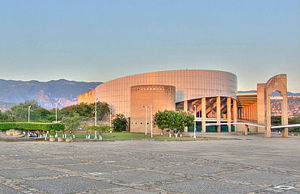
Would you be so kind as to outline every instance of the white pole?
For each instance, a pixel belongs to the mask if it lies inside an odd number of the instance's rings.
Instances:
[[[95,121],[94,126],[97,126],[97,99],[95,97]]]
[[[58,103],[56,103],[56,112],[55,110],[56,123],[58,122]]]
[[[150,107],[151,118],[150,122],[151,128],[151,138],[153,138],[153,115],[152,104]]]
[[[146,136],[148,132],[147,131],[147,122],[148,122],[147,118],[148,114],[147,116],[148,106],[145,106],[146,112],[146,117],[145,130],[145,134]]]
[[[196,105],[194,105],[194,116],[195,120],[194,125],[194,133],[193,137],[196,138],[196,118],[197,114],[196,116],[197,111],[196,113],[197,109],[196,111]]]
[[[112,113],[111,106],[109,104],[110,116],[110,129],[112,126],[112,116],[111,118]]]
[[[30,112],[31,106],[28,106],[28,122],[30,122]]]

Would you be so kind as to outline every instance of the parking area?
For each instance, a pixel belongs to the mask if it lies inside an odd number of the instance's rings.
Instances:
[[[236,136],[235,139],[200,141],[155,141],[147,140],[100,142],[77,142],[69,143],[47,142],[0,142],[0,193],[300,193],[300,137],[280,138],[264,138],[260,136]]]

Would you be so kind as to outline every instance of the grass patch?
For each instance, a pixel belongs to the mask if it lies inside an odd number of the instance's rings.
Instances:
[[[195,139],[192,137],[176,137],[178,138],[173,137],[169,138],[171,137],[160,135],[153,135],[153,138],[151,138],[150,134],[146,135],[144,133],[140,133],[120,132],[114,132],[112,133],[104,133],[102,134],[103,140],[121,141],[124,140],[149,140],[168,141],[186,141],[205,140],[218,140],[223,139],[225,138],[211,137],[198,137]],[[76,139],[81,140],[85,140],[86,136],[86,134],[81,133],[77,133],[76,135]],[[90,139],[94,139],[94,133],[92,133]]]

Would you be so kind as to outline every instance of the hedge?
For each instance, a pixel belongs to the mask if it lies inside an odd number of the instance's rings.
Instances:
[[[1,122],[0,125],[0,131],[13,129],[22,130],[34,130],[49,131],[51,130],[60,131],[65,129],[65,127],[63,124],[59,123],[44,123],[26,122]]]
[[[103,132],[103,133],[111,131],[110,130],[110,126],[88,126],[86,130],[95,130]]]

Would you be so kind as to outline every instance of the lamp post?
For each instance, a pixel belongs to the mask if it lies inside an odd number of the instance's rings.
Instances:
[[[56,103],[56,108],[55,113],[56,123],[58,123],[58,103]]]
[[[150,111],[151,117],[150,118],[151,132],[151,138],[153,138],[153,109],[152,111],[153,108],[151,103],[150,107]]]
[[[30,112],[31,106],[32,105],[28,106],[28,124],[30,121]],[[29,130],[28,131],[27,136],[30,137]]]
[[[110,117],[110,129],[112,126],[112,116],[111,118],[112,114],[112,109],[110,105],[109,104]]]
[[[31,106],[28,106],[28,122],[30,122],[30,112]]]
[[[95,98],[95,117],[94,126],[97,126],[97,98]]]
[[[197,113],[196,105],[194,105],[194,116],[195,120],[194,125],[194,132],[193,137],[196,138],[196,115],[197,117],[196,113]]]
[[[148,114],[148,106],[144,106],[146,111],[145,125],[145,134],[146,136],[148,132],[147,128],[147,126],[148,118],[147,120]]]

